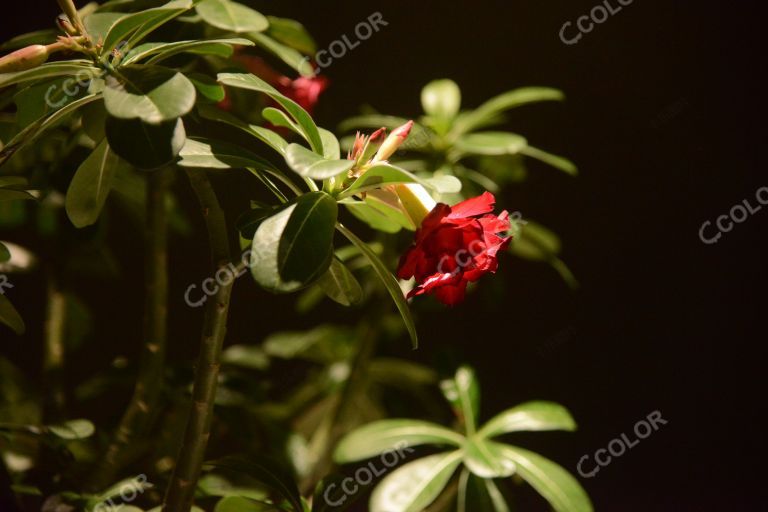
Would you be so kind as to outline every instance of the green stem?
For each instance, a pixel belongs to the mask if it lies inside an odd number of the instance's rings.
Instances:
[[[190,510],[210,434],[222,347],[225,336],[230,296],[234,279],[221,286],[216,293],[206,304],[200,353],[198,359],[192,393],[192,405],[178,458],[166,494],[162,512],[186,512]],[[214,270],[226,268],[229,263],[230,253],[225,218],[215,193],[204,171],[197,169],[187,169],[189,180],[201,206],[206,222]]]
[[[95,490],[100,490],[114,481],[136,439],[147,432],[158,406],[164,374],[167,339],[168,268],[167,260],[168,244],[168,222],[165,202],[169,186],[170,170],[162,169],[150,173],[147,184],[146,204],[145,282],[144,327],[144,340],[139,365],[138,374],[132,397],[117,428],[112,441],[91,480],[91,487]]]
[[[57,0],[58,3],[64,14],[66,14],[70,21],[78,31],[82,35],[87,35],[83,24],[73,0]]]

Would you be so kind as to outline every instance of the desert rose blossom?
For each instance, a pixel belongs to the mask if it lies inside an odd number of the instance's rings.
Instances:
[[[479,196],[451,206],[439,202],[423,220],[415,235],[414,243],[401,258],[397,274],[400,279],[415,278],[416,285],[407,296],[411,297],[424,294],[434,294],[438,300],[447,305],[455,305],[464,299],[467,284],[478,280],[485,274],[495,272],[498,266],[497,253],[507,247],[512,237],[506,235],[511,226],[506,210],[497,216],[492,213],[496,198],[491,193],[486,192]]]

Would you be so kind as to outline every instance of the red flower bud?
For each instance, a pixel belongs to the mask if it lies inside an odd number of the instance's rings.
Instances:
[[[469,199],[451,207],[440,202],[426,217],[416,233],[414,243],[401,258],[397,274],[400,279],[416,278],[416,285],[407,297],[434,293],[437,299],[447,305],[455,305],[463,300],[467,284],[478,280],[487,273],[494,273],[498,266],[497,253],[508,246],[512,236],[504,236],[511,226],[506,210],[497,216],[492,214],[495,198],[491,193],[486,192],[480,196]]]

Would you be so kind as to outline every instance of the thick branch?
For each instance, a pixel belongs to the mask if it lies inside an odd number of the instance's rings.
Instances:
[[[162,169],[150,173],[147,184],[146,201],[145,278],[144,342],[140,359],[137,379],[132,397],[103,459],[92,479],[92,488],[98,490],[113,482],[135,440],[147,431],[151,423],[158,404],[163,382],[167,337],[168,267],[167,261],[168,239],[167,216],[165,201],[170,177],[168,170]]]
[[[201,347],[196,369],[192,395],[192,406],[189,414],[182,445],[166,494],[163,512],[186,512],[190,510],[210,434],[222,347],[225,336],[230,296],[234,280],[229,280],[228,284],[220,286],[216,294],[206,302]],[[229,243],[224,215],[214,191],[204,171],[188,168],[187,174],[203,211],[209,238],[214,271],[227,266],[230,258]]]

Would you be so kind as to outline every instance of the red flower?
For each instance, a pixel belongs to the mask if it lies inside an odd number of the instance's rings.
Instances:
[[[491,193],[486,192],[480,196],[466,200],[451,207],[439,202],[425,218],[416,233],[414,243],[401,258],[397,274],[400,279],[415,277],[416,285],[407,297],[425,294],[434,293],[437,299],[447,305],[455,305],[463,300],[467,283],[476,281],[485,274],[495,272],[498,266],[497,253],[507,247],[512,237],[504,236],[511,226],[506,210],[497,216],[492,214],[495,198]]]

